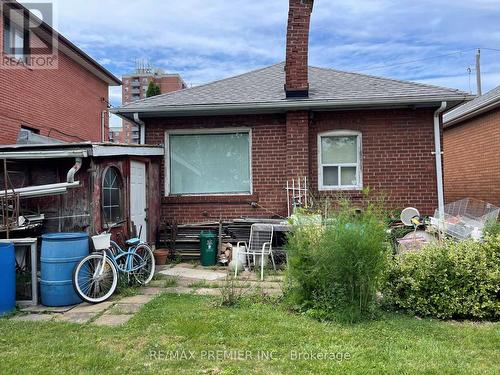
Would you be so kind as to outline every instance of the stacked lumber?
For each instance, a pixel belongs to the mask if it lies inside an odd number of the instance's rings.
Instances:
[[[243,218],[233,220],[218,222],[217,221],[188,224],[183,224],[167,223],[160,228],[157,246],[171,248],[175,254],[183,259],[199,259],[200,255],[200,244],[199,235],[201,231],[213,231],[219,235],[219,243],[230,243],[234,245],[240,241],[248,242],[250,235],[251,225],[255,223],[263,223],[280,224],[279,220],[272,219],[252,218]],[[279,252],[282,245],[281,240],[274,244],[274,249]]]

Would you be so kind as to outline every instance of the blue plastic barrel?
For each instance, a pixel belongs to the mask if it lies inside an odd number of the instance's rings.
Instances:
[[[15,256],[14,245],[11,243],[0,243],[0,316],[12,312],[15,308],[16,285],[15,268]]]
[[[42,304],[48,306],[64,306],[76,304],[82,302],[74,290],[72,282],[72,277],[73,271],[78,262],[89,253],[89,238],[87,233],[83,232],[78,232],[74,233],[51,233],[42,235],[41,258],[41,269],[40,291]]]

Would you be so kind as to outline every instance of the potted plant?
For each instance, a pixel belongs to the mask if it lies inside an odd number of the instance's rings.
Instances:
[[[170,249],[164,248],[158,248],[153,252],[155,259],[155,264],[158,265],[165,265],[168,258],[170,254]]]

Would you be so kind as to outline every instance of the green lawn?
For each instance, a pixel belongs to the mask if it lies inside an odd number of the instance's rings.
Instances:
[[[420,374],[424,373],[447,374],[472,373],[479,374],[500,373],[499,323],[465,323],[418,320],[413,317],[394,314],[383,315],[379,320],[355,325],[327,324],[288,313],[276,306],[259,304],[236,308],[217,308],[211,298],[186,295],[162,295],[148,304],[123,327],[113,328],[55,322],[27,323],[0,319],[0,374],[21,373],[51,374],[80,373],[147,373],[151,372],[173,374],[329,374],[333,373],[374,374]],[[342,359],[303,359],[311,353],[324,353],[331,357],[337,355]],[[226,351],[227,359],[216,359]],[[304,353],[301,359],[291,360],[300,353]]]

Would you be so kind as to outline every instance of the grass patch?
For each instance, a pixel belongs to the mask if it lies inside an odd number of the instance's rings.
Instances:
[[[213,298],[189,295],[164,294],[151,301],[123,327],[103,327],[56,322],[17,322],[0,318],[0,373],[5,374],[21,372],[25,374],[108,373],[136,374],[157,373],[196,374],[328,374],[336,373],[361,374],[418,374],[422,373],[451,374],[494,374],[500,372],[500,364],[494,359],[499,357],[498,323],[445,322],[427,319],[418,320],[410,316],[384,312],[379,320],[350,325],[338,323],[322,323],[304,316],[290,314],[278,305],[265,303],[248,304],[227,308],[214,306]],[[350,353],[350,359],[293,359],[293,353]],[[235,357],[226,359],[208,358],[206,352],[217,350],[234,351],[248,351],[254,359],[239,359]],[[169,352],[186,353],[187,358],[170,358]],[[272,359],[257,359],[258,353],[272,353]]]

